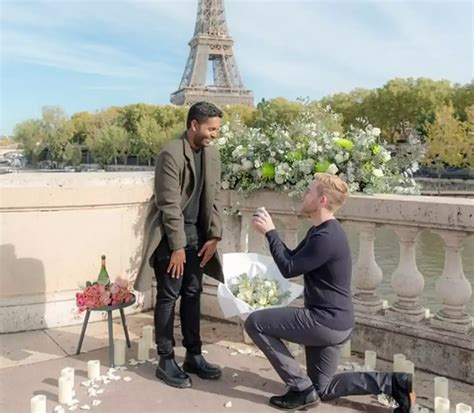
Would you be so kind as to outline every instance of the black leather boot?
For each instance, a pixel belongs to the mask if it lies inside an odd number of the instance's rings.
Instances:
[[[165,358],[161,357],[156,371],[156,377],[162,380],[167,384],[173,387],[180,388],[190,388],[192,385],[192,381],[190,377],[179,367],[174,358]]]
[[[310,386],[309,388],[303,391],[296,391],[290,389],[285,395],[279,396],[275,396],[271,397],[269,401],[270,405],[276,408],[283,410],[293,410],[302,409],[314,405],[318,404],[320,401],[319,397],[314,387]]]
[[[413,375],[404,373],[394,373],[392,377],[392,398],[398,403],[399,407],[395,409],[394,413],[410,413],[412,408],[416,402],[416,397],[413,386]]]
[[[216,365],[211,364],[206,361],[202,355],[194,355],[186,353],[185,359],[183,365],[183,369],[185,372],[195,374],[202,379],[213,380],[220,378],[222,375],[222,370]]]

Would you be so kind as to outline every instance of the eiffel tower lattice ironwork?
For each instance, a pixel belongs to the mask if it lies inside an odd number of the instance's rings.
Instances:
[[[198,101],[205,100],[212,102],[218,105],[239,104],[253,106],[254,100],[252,91],[245,89],[237,65],[233,51],[233,41],[229,34],[225,15],[224,0],[199,0],[194,36],[189,43],[190,51],[178,91],[171,94],[171,103],[178,105],[190,105]],[[212,61],[212,67],[214,84],[208,85],[207,81],[208,65]]]

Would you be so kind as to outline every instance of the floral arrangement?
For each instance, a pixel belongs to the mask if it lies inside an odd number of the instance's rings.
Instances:
[[[88,281],[81,292],[76,293],[76,304],[80,312],[90,309],[111,305],[123,304],[131,302],[133,298],[132,289],[130,282],[120,277],[117,277],[114,283],[103,283],[99,281],[93,282]]]
[[[413,178],[413,174],[418,168],[418,161],[421,157],[421,142],[414,137],[410,143],[411,152],[403,154],[403,160],[396,158],[380,141],[380,129],[367,125],[362,128],[352,128],[344,134],[327,126],[331,122],[325,122],[308,109],[286,126],[276,124],[269,128],[264,129],[247,127],[235,119],[223,125],[220,137],[216,143],[221,153],[223,167],[222,180],[222,188],[248,192],[264,189],[286,192],[291,196],[302,195],[316,172],[326,172],[339,175],[347,182],[352,192],[418,194],[419,190]],[[325,108],[325,116],[337,119],[337,115]]]
[[[258,309],[281,304],[285,299],[289,297],[289,292],[282,292],[277,281],[273,279],[270,279],[257,275],[253,277],[249,277],[246,273],[243,273],[229,286],[230,290],[234,296],[248,304],[248,305],[254,309]]]

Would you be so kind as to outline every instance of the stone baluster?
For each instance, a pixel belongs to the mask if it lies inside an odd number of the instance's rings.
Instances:
[[[358,260],[353,269],[353,274],[355,285],[357,291],[354,295],[353,299],[355,310],[359,312],[373,314],[379,312],[383,307],[383,302],[375,293],[376,289],[382,281],[383,276],[382,271],[376,262],[375,258],[374,249],[375,231],[376,225],[373,223],[357,224],[360,230],[359,239],[359,253]]]
[[[249,252],[249,239],[251,228],[252,213],[248,211],[240,211],[241,218],[240,235],[240,245],[239,252]]]
[[[445,257],[443,273],[436,283],[436,293],[442,303],[443,308],[437,312],[431,321],[432,325],[443,329],[466,333],[472,328],[472,317],[464,311],[465,306],[469,301],[472,295],[472,286],[466,278],[463,269],[461,252],[463,248],[462,243],[467,234],[462,232],[445,230],[432,230],[443,239],[445,247]]]
[[[394,290],[397,295],[398,299],[390,308],[390,316],[416,322],[423,320],[425,317],[425,309],[417,302],[422,293],[424,288],[424,280],[423,275],[418,271],[416,260],[416,238],[419,232],[419,228],[404,226],[397,226],[392,228],[399,237],[400,247],[400,253],[399,262],[397,267],[392,275],[391,283]]]

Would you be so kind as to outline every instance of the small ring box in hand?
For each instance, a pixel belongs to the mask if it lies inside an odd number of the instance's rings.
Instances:
[[[260,215],[264,215],[266,214],[266,210],[265,207],[261,207],[257,208],[254,214],[253,215],[253,216],[258,217],[262,216]]]

